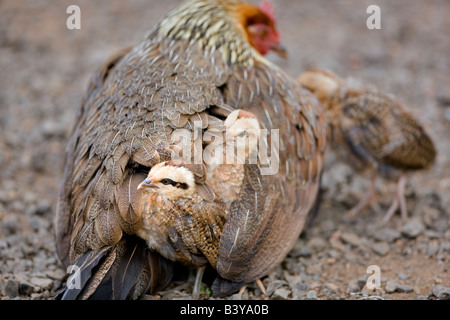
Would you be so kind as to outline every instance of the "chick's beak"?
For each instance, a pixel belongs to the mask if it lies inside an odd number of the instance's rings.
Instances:
[[[286,48],[280,43],[278,43],[270,46],[270,50],[274,51],[277,54],[282,58],[285,59],[287,59],[288,55]]]
[[[151,178],[146,178],[145,180],[138,185],[137,189],[140,190],[138,189],[155,188],[159,188],[156,185],[152,184],[152,182]]]

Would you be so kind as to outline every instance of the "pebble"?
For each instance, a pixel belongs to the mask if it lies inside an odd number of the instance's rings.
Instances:
[[[289,287],[293,289],[295,288],[299,288],[300,285],[302,281],[301,277],[298,275],[290,275],[289,273],[285,272],[284,275],[284,277],[288,283]]]
[[[438,285],[433,288],[432,294],[436,297],[441,300],[450,300],[450,287],[446,287],[441,285]]]
[[[432,230],[428,230],[424,233],[425,235],[426,236],[431,239],[440,239],[442,237],[442,233]]]
[[[276,290],[275,291],[271,297],[272,299],[279,300],[284,300],[288,299],[288,297],[290,293],[290,291],[284,288],[280,288]]]
[[[57,280],[61,281],[65,279],[66,275],[66,274],[63,269],[55,269],[57,270],[53,270],[46,272],[46,274],[50,279]]]
[[[290,256],[294,258],[301,257],[309,257],[312,255],[313,251],[309,246],[302,241],[297,241],[294,246],[289,253],[289,257]]]
[[[428,244],[427,249],[427,253],[428,257],[434,256],[438,251],[440,246],[439,243],[439,241],[435,240],[431,240]]]
[[[359,246],[361,240],[357,234],[348,232],[343,232],[340,237],[342,241],[346,243],[356,247]]]
[[[374,243],[371,247],[371,249],[377,254],[381,256],[385,256],[390,250],[390,247],[388,243],[383,241],[384,242],[380,242]]]
[[[307,292],[306,297],[307,300],[317,300],[317,292],[315,290],[311,290]]]
[[[450,240],[450,229],[448,230],[444,233],[444,238],[448,240]]]
[[[266,294],[269,296],[271,296],[276,290],[280,288],[287,283],[285,282],[287,281],[271,279],[271,281],[269,281],[269,283],[266,288]]]
[[[20,294],[21,295],[30,296],[34,291],[34,286],[27,282],[20,282],[19,285],[18,291]]]
[[[64,137],[66,133],[67,128],[65,124],[64,123],[60,123],[55,121],[47,120],[42,123],[40,128],[41,134],[45,137],[49,138],[50,137]]]
[[[20,294],[19,293],[18,283],[14,281],[9,279],[10,280],[6,280],[6,282],[4,285],[4,291],[5,295],[11,298],[15,298],[16,297]]]
[[[395,281],[391,280],[388,280],[386,283],[385,287],[385,291],[388,293],[392,293],[396,291],[398,287],[398,285]]]
[[[31,284],[35,285],[35,286],[40,288],[44,290],[49,289],[51,288],[53,284],[53,280],[46,278],[36,277],[32,277],[30,280]]]
[[[382,241],[392,242],[400,238],[401,236],[400,232],[394,229],[390,228],[381,228],[374,230],[371,234],[371,235],[375,240]]]
[[[397,284],[397,288],[396,291],[402,293],[408,293],[413,292],[413,287],[408,285],[403,285],[399,284],[398,286]]]
[[[336,284],[332,283],[326,283],[322,286],[324,290],[325,289],[326,289],[332,292],[332,293],[336,293],[338,290],[338,286]]]
[[[319,263],[311,263],[306,266],[306,273],[312,275],[320,274],[322,270],[322,265]]]
[[[442,242],[440,246],[442,251],[446,251],[446,252],[450,253],[450,242]]]
[[[352,279],[348,284],[347,290],[351,293],[352,292],[357,292],[361,290],[362,288],[362,286],[360,286],[359,281],[356,279]]]
[[[405,236],[409,238],[415,238],[424,231],[425,228],[422,222],[417,219],[413,219],[406,223],[403,227],[401,233]]]
[[[404,280],[408,279],[409,277],[410,276],[403,273],[398,273],[397,276],[399,279]]]
[[[313,237],[307,242],[307,246],[313,250],[313,252],[318,252],[323,250],[327,245],[327,243],[323,238],[319,237]]]

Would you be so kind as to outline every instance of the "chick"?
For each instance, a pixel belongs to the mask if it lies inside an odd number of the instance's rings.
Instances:
[[[257,118],[253,113],[238,109],[231,112],[227,117],[223,123],[224,132],[220,132],[220,138],[214,146],[215,150],[213,155],[208,157],[206,169],[207,173],[207,183],[211,187],[222,202],[229,203],[238,199],[244,177],[244,163],[256,164],[258,161],[258,146],[261,130],[261,126]]]
[[[386,223],[399,207],[403,219],[407,217],[407,211],[404,193],[407,173],[430,167],[436,158],[436,150],[432,140],[416,118],[394,97],[367,86],[356,85],[342,79],[330,71],[319,69],[312,69],[300,75],[297,79],[300,84],[313,92],[325,107],[332,135],[332,147],[355,169],[359,170],[369,168],[372,172],[371,186],[369,192],[350,212],[354,214],[373,203],[376,198],[375,182],[377,173],[391,179],[398,179],[397,190],[394,199],[382,221]]]
[[[232,201],[239,201],[239,193],[244,177],[244,165],[251,155],[255,154],[259,140],[260,126],[259,122],[254,114],[239,109],[230,113],[223,123],[225,130],[224,146],[216,152],[217,158],[206,166],[207,176],[206,181],[197,179],[191,169],[196,166],[178,161],[165,161],[157,164],[151,168],[146,179],[139,184],[138,189],[145,191],[142,203],[143,222],[142,227],[138,230],[137,235],[147,241],[148,246],[169,260],[178,261],[186,265],[194,267],[198,270],[194,287],[193,296],[197,299],[202,276],[205,268],[208,263],[215,269],[218,258],[219,243],[224,225],[227,219],[227,210]],[[235,145],[238,150],[230,163],[224,161],[230,148],[234,152]],[[213,198],[204,196],[206,189],[210,191],[205,194],[214,194]],[[244,151],[239,155],[239,148]]]
[[[199,286],[205,266],[209,263],[215,268],[218,257],[218,247],[223,227],[228,215],[223,205],[218,202],[205,201],[196,191],[197,187],[193,172],[186,165],[169,161],[164,161],[152,167],[147,177],[137,188],[144,190],[142,205],[143,218],[141,228],[137,231],[137,235],[147,241],[148,246],[166,258],[173,261],[179,261],[184,264],[198,269],[193,296],[198,297]]]

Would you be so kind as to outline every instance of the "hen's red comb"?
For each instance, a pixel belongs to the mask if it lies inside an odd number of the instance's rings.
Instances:
[[[269,17],[272,18],[275,22],[275,10],[273,4],[268,0],[264,0],[260,3],[259,8],[260,10]]]

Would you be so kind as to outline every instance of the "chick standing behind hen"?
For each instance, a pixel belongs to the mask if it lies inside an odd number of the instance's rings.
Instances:
[[[300,234],[307,214],[316,197],[325,149],[325,126],[322,112],[315,98],[277,67],[261,57],[271,50],[282,53],[272,7],[265,2],[259,7],[243,2],[219,0],[186,1],[159,22],[140,44],[110,60],[95,76],[89,87],[73,134],[69,143],[63,182],[56,215],[56,240],[58,254],[64,265],[76,264],[82,267],[81,289],[77,291],[66,290],[66,299],[112,299],[135,298],[145,292],[154,292],[166,285],[171,277],[171,261],[147,247],[145,241],[136,234],[143,224],[143,192],[137,188],[151,168],[170,159],[173,148],[171,134],[179,128],[192,132],[196,121],[203,129],[227,116],[215,111],[232,107],[246,110],[257,116],[263,129],[278,130],[280,139],[278,152],[270,155],[276,157],[277,170],[271,175],[263,175],[260,165],[246,165],[240,186],[229,204],[230,208],[220,239],[216,268],[223,281],[248,283],[268,274],[287,254]],[[205,181],[202,168],[193,174]],[[270,144],[276,143],[268,136]]]
[[[436,152],[433,141],[421,125],[405,107],[394,97],[366,85],[357,84],[353,81],[347,81],[328,70],[320,69],[312,69],[301,74],[297,79],[300,84],[313,92],[325,107],[332,135],[331,147],[354,169],[361,171],[369,168],[372,174],[370,190],[351,211],[354,214],[371,204],[376,204],[376,192],[375,187],[376,173],[391,179],[398,179],[397,190],[393,202],[383,219],[383,223],[387,223],[399,207],[403,218],[407,218],[407,211],[404,191],[407,173],[430,167],[436,158]]]

